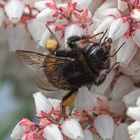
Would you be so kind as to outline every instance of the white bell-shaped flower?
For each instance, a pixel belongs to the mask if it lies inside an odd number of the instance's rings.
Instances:
[[[128,129],[129,134],[134,134],[138,133],[139,130],[140,132],[140,122],[138,121],[133,122],[130,126],[129,124]]]
[[[38,93],[33,94],[34,99],[36,108],[36,112],[38,116],[42,116],[41,115],[42,110],[43,112],[48,113],[52,110],[53,106],[52,105],[49,101],[41,92],[36,92]]]
[[[76,95],[76,97],[74,103],[76,110],[80,111],[80,112],[84,110],[88,111],[92,111],[92,110],[94,107],[95,103],[93,98],[93,94],[90,93],[87,87],[82,87],[82,89],[81,87]]]
[[[120,99],[124,96],[131,91],[134,86],[133,81],[131,80],[132,79],[126,76],[123,75],[119,77],[116,82],[113,88],[111,95],[114,100],[116,100]]]
[[[63,122],[61,127],[62,129],[62,133],[66,136],[71,139],[78,140],[83,140],[84,136],[82,128],[80,125],[80,124],[76,119],[70,118],[68,119],[67,119]]]
[[[125,11],[128,7],[126,2],[121,0],[118,0],[118,9],[121,11]]]
[[[7,2],[5,6],[5,11],[12,23],[17,23],[19,21],[23,14],[24,10],[24,3],[23,5],[22,1],[18,0],[10,0],[9,2],[8,0],[8,4]]]
[[[7,39],[8,45],[10,49],[10,51],[14,51],[18,49],[19,51],[19,49],[23,49],[23,47],[26,42],[28,38],[28,35],[24,27],[24,25],[20,24],[16,26],[13,26],[11,25],[7,27],[6,31],[7,35]]]
[[[127,94],[123,97],[123,102],[124,102],[126,107],[133,106],[137,105],[136,104],[136,100],[138,103],[138,100],[137,100],[140,95],[140,89],[139,88],[135,90],[134,90],[131,92]]]
[[[115,75],[114,71],[111,71],[107,76],[107,77],[103,83],[101,85],[97,86],[96,87],[95,92],[103,94],[105,94],[109,88],[113,79]]]
[[[132,19],[134,19],[136,21],[140,21],[140,9],[134,9],[131,13],[130,15]]]
[[[97,28],[94,32],[94,34],[101,33],[99,32],[104,32],[105,30],[109,28],[113,20],[113,17],[109,16],[110,17],[106,17]],[[100,34],[100,36],[101,36],[101,35]],[[97,37],[98,37],[98,36],[97,35]]]
[[[37,16],[36,18],[41,21],[45,22],[46,24],[48,21],[52,21],[56,19],[56,17],[52,16],[56,13],[55,12],[54,10],[49,8],[46,8],[40,12]]]
[[[32,19],[28,24],[28,29],[31,35],[35,41],[39,41],[41,38],[43,34],[45,29],[46,29],[45,24],[45,23],[36,19]],[[37,30],[38,29],[40,30]]]
[[[107,115],[99,115],[94,121],[94,125],[99,135],[104,139],[111,139],[113,137],[114,129],[114,122],[111,116]]]
[[[109,30],[108,37],[114,39],[112,40],[117,40],[117,39],[125,34],[129,28],[129,23],[128,22],[123,20],[123,18],[115,18],[111,25]]]
[[[116,51],[125,41],[125,43],[122,48],[121,48],[117,54],[117,62],[120,62],[122,65],[127,66],[133,58],[135,55],[137,51],[137,47],[136,47],[135,43],[131,37],[127,38],[124,36],[119,39],[118,46],[116,47]]]
[[[136,29],[132,37],[135,42],[140,49],[140,38],[139,40],[140,33],[140,29]]]
[[[121,100],[115,100],[117,101],[112,100],[110,102],[109,100],[109,105],[110,111],[118,115],[123,115],[125,113],[126,109],[125,105],[124,104]]]
[[[129,107],[127,110],[127,115],[133,119],[139,121],[140,121],[140,107]]]
[[[89,130],[85,129],[84,132],[84,140],[94,140],[93,135]]]
[[[139,76],[140,74],[140,66],[136,60],[134,59],[132,59],[132,62],[131,60],[127,67],[121,66],[119,67],[121,72],[125,74],[125,75],[132,76]]]
[[[129,138],[129,136],[127,128],[128,128],[127,124],[120,124],[120,125],[115,127],[114,134],[114,139],[112,140],[128,140]]]
[[[12,138],[10,139],[15,139],[16,140],[20,139],[22,134],[24,134],[25,130],[26,132],[26,127],[24,126],[22,126],[19,124],[23,121],[20,121],[20,122],[19,121],[13,130],[10,137]]]
[[[50,140],[63,140],[63,137],[60,130],[59,129],[57,125],[53,124],[49,124],[44,128],[43,133],[43,135],[45,139]]]

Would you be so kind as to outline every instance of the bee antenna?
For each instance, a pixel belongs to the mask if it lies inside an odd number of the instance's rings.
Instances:
[[[106,33],[104,33],[99,42],[99,45],[101,43],[106,34],[108,30],[107,28],[105,32]]]
[[[46,27],[49,31],[53,37],[57,42],[59,42],[56,36],[52,31],[48,25],[47,23],[46,26]]]
[[[122,43],[122,44],[118,49],[113,55],[108,55],[108,57],[114,57],[118,52],[125,44],[127,42]]]

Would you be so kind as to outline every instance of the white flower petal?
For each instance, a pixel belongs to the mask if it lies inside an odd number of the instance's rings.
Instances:
[[[134,140],[140,140],[140,130],[136,135]]]
[[[110,102],[109,100],[109,105],[110,111],[118,115],[121,115],[125,113],[126,108],[122,101],[120,100],[116,100],[118,101],[111,100]]]
[[[108,37],[113,39],[114,40],[115,40],[122,36],[126,33],[129,28],[129,24],[126,20],[125,22],[122,18],[117,18],[116,20],[115,18],[111,25],[109,30],[109,34]]]
[[[81,140],[85,137],[84,136],[82,128],[80,125],[80,123],[76,120],[72,118],[70,118],[66,120],[62,123],[62,133],[68,137],[68,138],[72,139],[76,139],[79,140],[77,139]]]
[[[52,106],[48,99],[40,92],[36,92],[38,93],[33,94],[34,99],[36,108],[36,112],[38,116],[40,116],[42,111],[48,113],[52,110]]]
[[[134,86],[133,82],[132,81],[129,77],[123,75],[119,77],[116,82],[114,86],[111,94],[113,99],[116,100],[120,99],[125,95],[131,91]]]
[[[26,129],[26,127],[24,126],[18,125],[23,121],[20,121],[20,123],[19,121],[13,130],[10,137],[12,138],[10,139],[15,139],[16,140],[20,139],[22,134],[24,134],[24,133]]]
[[[140,107],[129,107],[127,111],[127,115],[133,119],[136,120],[140,121]]]
[[[140,95],[137,99],[136,105],[139,106],[140,106]],[[139,92],[140,94],[140,91]]]
[[[94,140],[93,135],[90,131],[85,129],[84,132],[84,140]]]
[[[46,6],[48,5],[45,5],[48,1],[49,3],[53,1],[51,0],[39,0],[41,1],[36,1],[34,4],[34,5],[37,9],[42,10],[48,7]]]
[[[126,107],[133,106],[137,105],[136,104],[137,99],[140,95],[140,89],[137,89],[129,93],[123,97],[123,102],[124,102]]]
[[[134,59],[132,59],[132,60],[128,65],[127,67],[120,66],[120,71],[126,75],[131,76],[139,76],[140,74],[140,66],[136,60]]]
[[[114,122],[111,116],[107,115],[101,115],[97,117],[94,121],[94,125],[96,129],[100,136],[104,139],[109,139],[113,137],[114,129]]]
[[[118,0],[118,8],[120,11],[124,11],[128,8],[127,3],[121,0]]]
[[[110,17],[106,17],[97,28],[94,32],[94,34],[96,34],[104,31],[109,28],[113,20],[113,17],[109,16]]]
[[[44,22],[38,21],[37,19],[33,19],[29,22],[28,27],[28,29],[30,33],[35,41],[39,41],[41,38],[43,34],[45,29],[46,29],[45,24]]]
[[[130,135],[132,134],[136,134],[139,130],[140,132],[140,122],[139,121],[135,121],[135,122],[128,126],[128,131]]]
[[[107,9],[110,8],[118,6],[117,5],[117,1],[107,0],[103,2],[103,4],[98,8],[101,10]]]
[[[93,19],[103,20],[109,16],[111,15],[118,16],[116,17],[120,16],[120,13],[118,9],[116,8],[108,8],[104,9],[100,8],[102,9],[99,8],[98,9],[94,14],[94,18]],[[102,12],[101,13],[101,11],[102,11]]]
[[[56,99],[48,98],[49,101],[52,105],[55,111],[56,110],[60,110],[61,108],[60,109],[61,105],[60,107],[61,101],[61,100]]]
[[[95,92],[103,94],[105,94],[107,90],[108,90],[113,79],[115,75],[114,71],[111,71],[108,75],[106,79],[101,85],[97,86],[96,87]]]
[[[122,65],[127,66],[133,58],[135,55],[137,51],[137,47],[136,47],[135,43],[131,37],[127,38],[124,36],[119,39],[118,47],[117,45],[116,50],[125,42],[124,46],[121,48],[117,54],[117,62],[120,62]]]
[[[21,49],[22,50],[28,36],[28,35],[23,25],[20,24],[16,26],[12,26],[12,25],[7,27],[6,31],[7,33],[7,39],[8,45],[10,49],[10,51],[14,51],[18,49]]]
[[[53,124],[50,124],[44,128],[43,133],[44,138],[48,140],[63,140],[63,137],[60,130],[59,129],[57,125]]]
[[[57,18],[52,16],[55,14],[55,11],[49,8],[47,8],[45,9],[38,14],[36,18],[41,21],[45,22],[46,24],[48,21],[52,21],[56,19]]]
[[[95,103],[93,99],[93,96],[89,91],[87,87],[83,87],[79,89],[79,91],[76,95],[76,97],[74,103],[76,110],[80,111],[80,112],[84,110],[88,111],[92,111],[93,107],[94,107]]]
[[[115,127],[114,135],[114,139],[112,140],[129,140],[128,130],[127,129],[127,125],[125,124],[120,124],[120,125]]]
[[[136,21],[140,21],[140,9],[134,9],[131,13],[130,15],[132,19],[134,19]]]
[[[17,23],[19,21],[23,14],[24,10],[24,4],[19,0],[10,0],[5,6],[5,11],[9,18],[13,23]]]
[[[140,29],[136,29],[132,37],[139,48],[140,48],[140,41],[139,37],[140,35]]]

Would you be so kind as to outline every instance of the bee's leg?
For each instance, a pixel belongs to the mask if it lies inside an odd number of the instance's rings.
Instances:
[[[89,35],[77,36],[79,35],[72,36],[68,38],[67,43],[68,44],[71,49],[72,47],[72,49],[77,47],[77,46],[76,42],[82,40],[87,40],[99,35],[103,33],[104,32],[99,32],[101,33],[98,33],[94,35]]]
[[[105,81],[107,74],[105,71],[103,72],[101,72],[99,76],[95,82],[95,86],[96,84],[97,86],[101,84]]]
[[[120,63],[118,62],[114,63],[110,68],[110,69],[102,71],[99,76],[95,83],[96,85],[100,85],[101,84],[105,81],[106,77],[111,71],[112,70]]]
[[[71,90],[68,94],[63,97],[62,102],[62,113],[65,115],[66,112],[65,109],[66,106],[70,106],[73,101],[74,101],[76,92],[78,90]]]

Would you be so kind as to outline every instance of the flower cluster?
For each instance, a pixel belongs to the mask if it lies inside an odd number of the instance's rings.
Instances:
[[[140,79],[140,61],[139,57],[140,51],[140,21],[140,0],[71,0],[68,3],[66,0],[62,0],[58,2],[55,0],[41,0],[36,2],[24,0],[10,0],[8,1],[0,1],[0,29],[4,34],[2,35],[3,39],[2,41],[0,37],[0,42],[7,41],[11,50],[21,49],[32,50],[42,48],[44,54],[47,52],[46,46],[47,40],[54,36],[59,43],[59,46],[63,49],[67,49],[67,39],[71,36],[76,35],[80,36],[85,35],[89,35],[107,31],[106,37],[111,38],[113,42],[111,50],[112,54],[117,51],[121,44],[125,43],[124,45],[111,60],[113,62],[119,62],[119,66],[108,74],[105,82],[98,86],[93,85],[90,87],[84,87],[80,88],[77,94],[73,105],[66,108],[66,112],[65,116],[61,110],[61,101],[54,99],[47,99],[41,92],[34,94],[34,98],[37,112],[36,117],[38,121],[32,123],[29,119],[24,119],[19,122],[14,129],[11,135],[12,139],[39,140],[67,140],[71,139],[76,140],[99,140],[103,139],[124,140],[140,140],[140,110],[139,105],[140,87],[139,83]],[[82,46],[85,42],[80,42]],[[98,37],[94,39],[97,41]],[[38,48],[35,47],[37,43]],[[28,47],[26,46],[32,46],[32,48]],[[136,120],[134,123],[132,119]],[[6,39],[4,36],[6,34]]]

